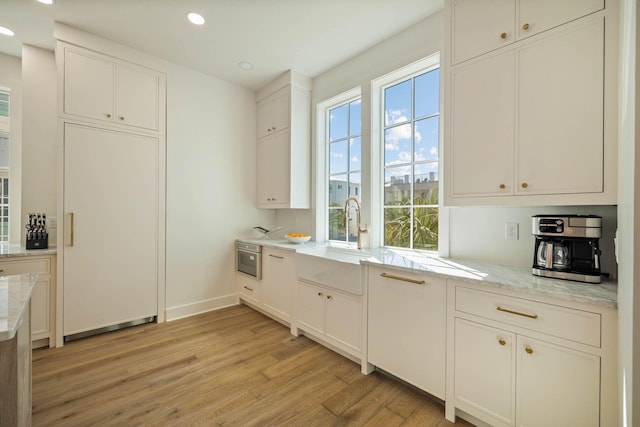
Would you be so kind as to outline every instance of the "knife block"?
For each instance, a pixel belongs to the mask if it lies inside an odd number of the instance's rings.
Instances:
[[[33,249],[47,249],[48,247],[48,236],[46,237],[47,238],[26,240],[25,248],[28,250]]]

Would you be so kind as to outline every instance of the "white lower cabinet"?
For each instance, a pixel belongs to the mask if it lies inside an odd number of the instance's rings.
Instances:
[[[291,321],[292,303],[295,286],[295,252],[262,246],[262,278],[259,280],[241,273],[236,273],[236,286],[240,300],[249,303],[254,308],[285,324],[290,325]]]
[[[31,337],[35,347],[48,346],[53,347],[56,345],[55,338],[55,261],[55,256],[35,256],[21,257],[17,260],[13,257],[0,261],[0,275],[12,275],[21,274],[38,273],[38,278],[32,292],[31,301]]]
[[[262,257],[262,303],[266,310],[288,323],[291,321],[291,313],[292,297],[296,279],[295,272],[295,253],[288,251],[264,247]]]
[[[359,359],[362,353],[362,305],[361,297],[336,290],[332,288],[318,285],[299,279],[297,284],[296,315],[296,333],[300,330],[342,350]]]
[[[608,396],[612,385],[608,377],[615,373],[616,353],[607,335],[615,331],[615,321],[607,309],[598,314],[597,306],[590,311],[563,306],[474,289],[453,283],[449,288],[448,304],[449,330],[448,350],[449,354],[447,397],[447,419],[452,420],[457,409],[493,426],[595,426],[616,425],[615,413],[610,410],[615,406],[615,396]]]
[[[433,277],[405,272],[397,273],[379,268],[369,267],[368,276],[368,362],[421,389],[441,399],[445,398],[445,378],[446,284],[444,280]]]

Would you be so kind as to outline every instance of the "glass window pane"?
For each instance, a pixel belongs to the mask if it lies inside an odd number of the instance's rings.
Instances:
[[[348,111],[348,105],[346,104],[329,110],[329,140],[333,141],[347,137]]]
[[[349,197],[358,197],[358,200],[360,200],[360,196],[361,190],[360,192],[361,184],[361,174],[359,173],[353,173],[349,174]]]
[[[350,122],[349,127],[349,135],[357,135],[361,134],[361,100],[359,99],[350,103],[350,113],[349,118]]]
[[[345,202],[348,197],[348,179],[346,174],[342,175],[331,176],[329,179],[329,185],[330,189],[329,194],[329,207],[344,207]]]
[[[384,229],[384,245],[391,246],[410,248],[410,229],[411,227],[410,208],[385,208],[384,213],[385,220]]]
[[[438,208],[425,208],[419,207],[414,209],[414,228],[413,245],[414,249],[433,250],[437,250],[438,240]]]
[[[412,87],[411,80],[407,80],[385,89],[384,92],[384,105],[385,127],[393,124],[406,122],[412,118],[411,103],[411,93]]]
[[[415,78],[415,118],[431,115],[435,114],[439,112],[439,69],[437,69],[421,75]]]
[[[348,140],[343,140],[329,144],[329,174],[346,173],[348,169]]]
[[[349,144],[350,144],[349,151],[350,158],[349,161],[349,171],[358,171],[362,169],[361,164],[361,140],[360,136],[355,138],[351,138]]]
[[[412,161],[411,156],[411,124],[403,124],[405,125],[396,126],[385,130],[385,166],[389,165],[405,163],[409,163]]]
[[[411,167],[409,166],[385,169],[385,177],[384,200],[384,205],[393,205],[408,204],[410,199],[411,185]]]
[[[346,236],[345,231],[345,218],[344,211],[342,207],[338,208],[329,208],[329,240],[340,240],[344,241]]]
[[[415,142],[414,144],[415,154],[414,158],[416,162],[429,160],[434,161],[438,161],[438,140],[439,116],[434,116],[427,119],[423,119],[415,122],[414,133]]]
[[[432,163],[427,163],[415,165],[414,172],[415,176],[414,185],[414,204],[419,205],[438,205],[438,191],[439,187],[438,176],[438,162],[430,162]]]

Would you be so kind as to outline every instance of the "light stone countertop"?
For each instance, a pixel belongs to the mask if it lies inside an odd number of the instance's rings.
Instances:
[[[335,247],[337,251],[349,251],[361,257],[360,264],[416,273],[423,273],[451,280],[485,286],[498,290],[505,290],[575,302],[599,305],[611,308],[617,308],[617,281],[606,279],[600,284],[593,284],[534,276],[530,267],[509,266],[492,263],[441,257],[416,251],[386,248],[365,249],[361,250],[344,248],[325,242],[309,242],[302,244],[294,244],[284,240],[254,239],[239,239],[240,241],[294,251],[310,252],[319,247]],[[318,253],[327,254],[326,250]]]
[[[38,256],[44,256],[53,255],[57,254],[56,247],[51,247],[51,246],[47,249],[38,249],[28,250],[23,246],[19,244],[5,243],[0,243],[0,259],[4,258],[13,257]]]
[[[22,321],[24,311],[28,304],[34,287],[38,277],[37,273],[33,274],[0,276],[0,341],[10,340],[14,337]]]

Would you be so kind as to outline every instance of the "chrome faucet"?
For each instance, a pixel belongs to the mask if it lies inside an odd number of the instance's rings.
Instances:
[[[360,228],[361,221],[360,220],[360,215],[361,207],[359,202],[356,197],[349,197],[346,201],[344,206],[345,220],[345,228],[347,235],[349,232],[349,213],[348,215],[349,208],[349,204],[351,201],[355,202],[356,216],[357,238],[357,249],[362,249],[362,242],[361,238],[363,233],[367,233],[367,226],[363,229]]]

